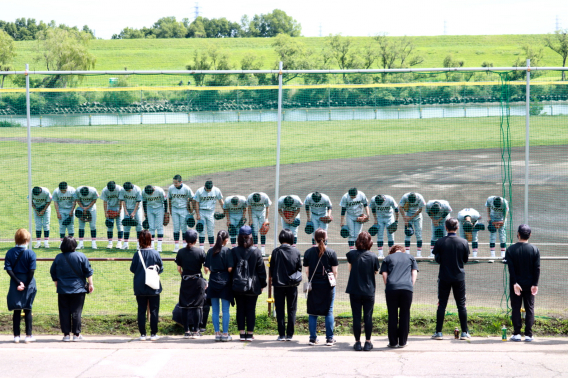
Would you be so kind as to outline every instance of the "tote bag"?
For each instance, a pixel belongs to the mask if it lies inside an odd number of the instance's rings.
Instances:
[[[144,261],[141,254],[139,249],[138,252],[143,268],[145,272],[145,284],[154,290],[158,290],[160,287],[160,279],[158,271],[159,271],[159,265],[153,265],[146,268]]]

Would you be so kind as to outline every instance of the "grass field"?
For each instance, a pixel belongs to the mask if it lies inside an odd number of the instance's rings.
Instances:
[[[238,39],[181,39],[97,40],[93,41],[90,48],[97,60],[95,69],[100,70],[176,70],[184,69],[191,60],[195,50],[204,50],[210,45],[214,45],[229,55],[231,63],[235,69],[240,69],[240,60],[247,54],[252,53],[261,60],[263,69],[275,69],[277,60],[270,38],[240,38]],[[519,57],[524,59],[521,47],[528,44],[534,47],[542,46],[544,53],[543,66],[562,66],[561,57],[548,48],[544,48],[544,35],[482,35],[478,36],[445,36],[415,37],[416,51],[426,59],[419,67],[441,67],[445,57],[450,53],[455,59],[464,60],[466,67],[479,67],[483,61],[492,62],[495,67],[510,66]],[[34,61],[37,42],[31,41],[16,42],[17,55],[14,62],[15,69],[23,70],[27,62],[32,70],[43,70],[46,66]],[[312,37],[308,38],[300,38],[308,47],[318,51],[324,46],[324,38]],[[353,37],[357,45],[363,45],[369,42],[371,37]]]

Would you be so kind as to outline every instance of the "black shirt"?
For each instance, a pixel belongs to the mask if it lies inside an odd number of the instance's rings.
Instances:
[[[517,243],[508,247],[505,256],[508,265],[511,285],[517,283],[522,286],[538,286],[538,284],[540,273],[540,254],[538,248],[529,243],[516,242]]]
[[[296,248],[286,244],[282,244],[281,246],[273,250],[271,256],[269,269],[272,279],[272,284],[274,287],[293,286],[297,286],[297,284],[291,284],[289,277],[296,272],[301,272],[302,268],[302,265],[300,253]]]
[[[439,280],[447,282],[457,282],[465,280],[465,275],[464,264],[468,261],[469,253],[469,245],[466,239],[459,237],[454,233],[448,233],[448,235],[439,239],[434,246],[433,253],[435,256],[435,261],[440,264],[439,275]]]
[[[309,273],[308,280],[312,280],[312,284],[325,283],[329,284],[329,280],[327,276],[327,271],[332,271],[331,267],[337,266],[339,265],[336,252],[328,248],[327,247],[318,265],[319,256],[319,251],[318,247],[312,247],[306,251],[304,255],[303,266],[305,267],[309,267]],[[317,270],[315,269],[317,264]],[[313,274],[313,280],[311,279]]]
[[[202,266],[205,261],[206,255],[201,249],[194,246],[189,248],[183,248],[178,251],[175,261],[178,266],[182,267],[182,275],[193,275],[201,273]]]
[[[234,264],[233,260],[233,256],[230,249],[226,247],[222,247],[218,254],[213,255],[213,248],[210,248],[207,253],[205,262],[204,266],[208,268],[212,273],[219,272],[227,272],[228,268],[232,268]]]
[[[346,293],[364,296],[375,296],[376,285],[375,276],[380,267],[379,265],[379,261],[375,254],[368,251],[352,250],[346,254],[347,260],[351,265],[351,269],[346,290]]]
[[[388,273],[385,291],[404,290],[413,291],[412,276],[412,270],[418,270],[417,262],[412,255],[405,253],[398,252],[386,256],[381,266],[380,273]]]

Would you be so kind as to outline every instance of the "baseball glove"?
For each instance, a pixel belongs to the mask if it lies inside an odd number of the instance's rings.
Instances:
[[[130,226],[131,227],[136,227],[138,224],[137,220],[133,218],[129,217],[125,217],[122,221],[122,225],[126,227]]]
[[[142,226],[144,230],[149,230],[150,226],[149,227],[149,222],[147,219],[143,221]]]
[[[301,222],[299,218],[295,218],[292,223],[291,225],[294,227],[298,227],[299,226]]]
[[[378,232],[378,224],[374,224],[373,226],[369,228],[368,232],[371,236],[375,236]]]
[[[388,227],[387,225],[387,231],[389,234],[393,234],[397,230],[398,226],[398,222],[396,220],[393,224],[392,222]]]
[[[228,227],[228,232],[230,237],[236,237],[238,234],[238,230],[234,225],[230,224]]]
[[[114,224],[114,222],[112,220],[108,219],[106,219],[105,222],[105,226],[108,228],[112,228]]]
[[[283,211],[284,219],[286,223],[292,225],[295,220],[295,212],[293,211]]]
[[[63,221],[62,224],[64,226],[66,226],[71,224],[73,219],[71,218],[73,217],[68,215]]]
[[[261,235],[265,235],[269,232],[270,228],[270,224],[269,222],[265,222],[261,227],[259,231],[259,232]]]
[[[214,219],[216,220],[220,220],[224,218],[225,218],[225,214],[221,212],[215,212],[214,215]]]
[[[163,226],[167,226],[169,224],[170,220],[170,214],[166,212],[165,214],[164,212]]]
[[[238,224],[237,223],[237,228],[239,228],[246,224],[247,220],[247,218],[246,217],[242,217]]]
[[[112,210],[108,210],[107,212],[109,220],[110,219],[114,219],[119,217],[120,213],[119,211]]]
[[[490,233],[495,233],[497,232],[497,228],[494,226],[492,221],[489,221],[488,226],[487,228]]]
[[[368,216],[364,214],[357,217],[356,221],[360,223],[364,223],[368,221],[369,220],[369,216]]]
[[[327,224],[328,223],[332,222],[333,221],[333,217],[331,215],[329,216],[324,216],[319,218],[320,221]]]
[[[80,219],[84,222],[91,222],[92,218],[92,215],[90,211],[88,210],[83,212],[82,219]]]
[[[199,220],[196,224],[196,230],[198,233],[202,233],[204,230],[204,222],[201,220]]]
[[[341,237],[345,238],[349,237],[349,233],[350,233],[348,226],[345,225],[341,228],[340,233]]]
[[[305,226],[305,230],[306,234],[310,235],[311,234],[314,232],[314,225],[312,221],[308,221]]]
[[[414,235],[414,231],[413,226],[409,224],[408,226],[405,226],[405,234],[406,236],[410,236]]]
[[[185,221],[188,227],[192,228],[194,227],[196,222],[194,217],[193,214],[189,214],[187,215],[186,216]]]
[[[480,222],[476,222],[473,229],[477,231],[483,231],[485,230],[485,226],[484,224]]]
[[[43,205],[36,206],[36,210],[37,214],[38,214],[45,209],[46,205],[47,204],[43,204]]]

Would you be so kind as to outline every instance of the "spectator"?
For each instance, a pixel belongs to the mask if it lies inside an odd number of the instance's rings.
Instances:
[[[326,346],[333,346],[337,342],[334,338],[334,322],[333,309],[335,294],[335,286],[331,286],[328,273],[332,272],[334,278],[337,279],[338,269],[338,261],[336,252],[331,249],[326,247],[327,237],[327,232],[320,228],[315,231],[314,236],[317,246],[309,249],[305,252],[304,257],[303,266],[306,267],[306,272],[311,288],[308,294],[307,303],[307,312],[309,315],[309,345],[315,345],[319,344],[316,333],[318,316],[325,316],[326,336]]]
[[[398,347],[402,348],[406,347],[409,332],[410,312],[413,294],[413,289],[417,276],[418,269],[416,259],[409,254],[404,253],[406,249],[400,245],[395,245],[390,249],[389,254],[384,260],[380,269],[385,285],[385,294],[388,312],[388,332],[389,342],[388,347],[394,348]]]
[[[140,250],[133,255],[130,271],[134,274],[133,282],[134,290],[138,306],[138,311],[137,318],[141,341],[146,341],[146,313],[148,308],[150,313],[150,323],[151,335],[150,340],[154,341],[158,340],[158,318],[160,302],[160,294],[162,290],[161,282],[159,289],[154,289],[146,285],[145,280],[146,275],[145,268],[156,265],[159,267],[158,272],[160,275],[163,271],[163,264],[159,253],[155,250],[151,248],[152,236],[148,230],[144,230],[139,233],[138,242],[140,245]]]
[[[540,254],[538,248],[527,242],[531,235],[531,230],[529,226],[523,224],[518,227],[517,234],[518,242],[508,247],[505,255],[505,259],[508,265],[510,276],[510,294],[512,313],[512,321],[514,328],[513,335],[510,341],[521,341],[521,332],[522,322],[520,310],[523,301],[526,313],[525,322],[525,341],[529,342],[533,341],[532,331],[532,327],[534,323],[534,301],[538,291],[538,284],[540,273]]]
[[[87,257],[81,252],[76,252],[77,242],[73,237],[68,236],[63,239],[60,248],[62,252],[56,256],[51,266],[50,273],[57,289],[60,324],[64,336],[62,342],[71,342],[70,333],[73,333],[73,341],[82,341],[83,337],[81,334],[81,319],[86,293],[91,293],[94,291],[93,278],[93,270]],[[88,284],[84,281],[87,280]]]
[[[9,290],[7,298],[8,310],[13,312],[13,326],[14,342],[19,344],[20,338],[20,333],[21,311],[24,310],[24,315],[26,336],[23,342],[28,343],[36,341],[32,334],[32,307],[37,290],[34,275],[36,267],[36,256],[34,252],[28,248],[31,238],[30,233],[25,229],[18,229],[15,235],[15,247],[7,251],[5,258],[5,269],[10,278]]]
[[[282,229],[279,235],[279,241],[281,245],[272,251],[269,268],[270,274],[274,288],[274,297],[279,336],[276,341],[291,341],[293,337],[296,318],[298,287],[302,279],[302,265],[300,253],[292,244],[294,244],[294,233],[288,229]],[[287,327],[285,323],[285,309],[288,315]]]
[[[436,331],[432,338],[438,340],[443,340],[443,335],[442,331],[445,313],[450,291],[453,291],[454,298],[456,302],[461,328],[460,340],[468,340],[470,336],[468,332],[466,302],[466,289],[464,264],[467,263],[469,256],[469,245],[466,239],[457,236],[456,233],[459,227],[459,221],[455,218],[450,218],[445,221],[445,225],[448,235],[436,241],[433,251],[435,257],[435,261],[440,265],[438,280],[438,305]]]
[[[376,285],[375,276],[380,269],[378,257],[375,254],[370,252],[373,243],[371,235],[367,232],[363,231],[358,236],[355,242],[356,249],[348,252],[346,256],[349,264],[349,277],[346,291],[349,295],[353,319],[353,331],[355,338],[354,350],[359,351],[370,351],[373,347],[371,340],[372,329],[373,327],[372,317],[374,306]],[[363,349],[361,346],[360,335],[361,337],[361,328],[362,308],[363,314],[365,333],[365,343]]]

